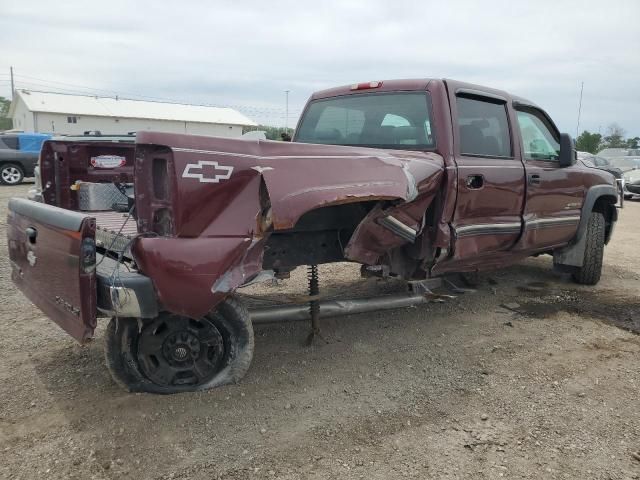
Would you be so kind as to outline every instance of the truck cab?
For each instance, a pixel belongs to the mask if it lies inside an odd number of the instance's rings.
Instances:
[[[505,265],[521,258],[543,252],[551,253],[571,243],[582,230],[587,213],[596,205],[604,214],[605,243],[609,240],[617,215],[615,206],[618,197],[615,179],[610,174],[579,164],[569,135],[562,135],[548,114],[533,102],[498,90],[451,80],[419,79],[366,82],[319,92],[313,95],[304,110],[293,140],[303,142],[433,152],[443,156],[445,167],[436,244],[447,251],[433,266],[432,273],[468,271]]]

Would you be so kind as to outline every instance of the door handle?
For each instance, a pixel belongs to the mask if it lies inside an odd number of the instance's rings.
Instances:
[[[539,185],[541,182],[540,175],[536,174],[530,174],[528,177],[528,183],[531,185]]]
[[[466,178],[466,187],[469,189],[478,189],[482,188],[484,183],[484,179],[482,175],[471,175]]]

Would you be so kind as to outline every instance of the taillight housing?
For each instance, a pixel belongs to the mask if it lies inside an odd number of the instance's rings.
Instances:
[[[154,211],[153,219],[153,223],[152,230],[160,236],[171,236],[173,233],[173,222],[170,208],[161,208]]]
[[[172,152],[166,147],[157,146],[137,145],[136,149],[135,170],[135,192],[136,202],[135,209],[139,233],[154,233],[160,236],[172,236],[176,234],[176,225],[175,214],[172,201],[174,184],[173,173],[173,163]]]

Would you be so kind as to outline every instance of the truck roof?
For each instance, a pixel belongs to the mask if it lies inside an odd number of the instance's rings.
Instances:
[[[449,79],[441,79],[423,78],[421,79],[408,79],[376,80],[369,82],[350,84],[323,90],[313,93],[310,100],[315,100],[350,94],[364,93],[368,91],[374,92],[389,91],[415,91],[426,90],[428,86],[431,82],[439,82],[453,86],[455,91],[461,90],[476,91],[492,94],[524,105],[537,106],[535,103],[521,97],[509,94],[508,92],[475,84]],[[379,84],[379,86],[366,88],[369,83],[374,84]],[[365,88],[353,88],[356,86],[362,86]]]

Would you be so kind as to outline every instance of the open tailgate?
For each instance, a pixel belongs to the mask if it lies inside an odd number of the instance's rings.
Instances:
[[[84,214],[20,198],[12,198],[9,202],[7,229],[9,254],[12,268],[12,280],[25,295],[50,318],[82,344],[92,338],[96,323],[96,282],[95,219]]]

